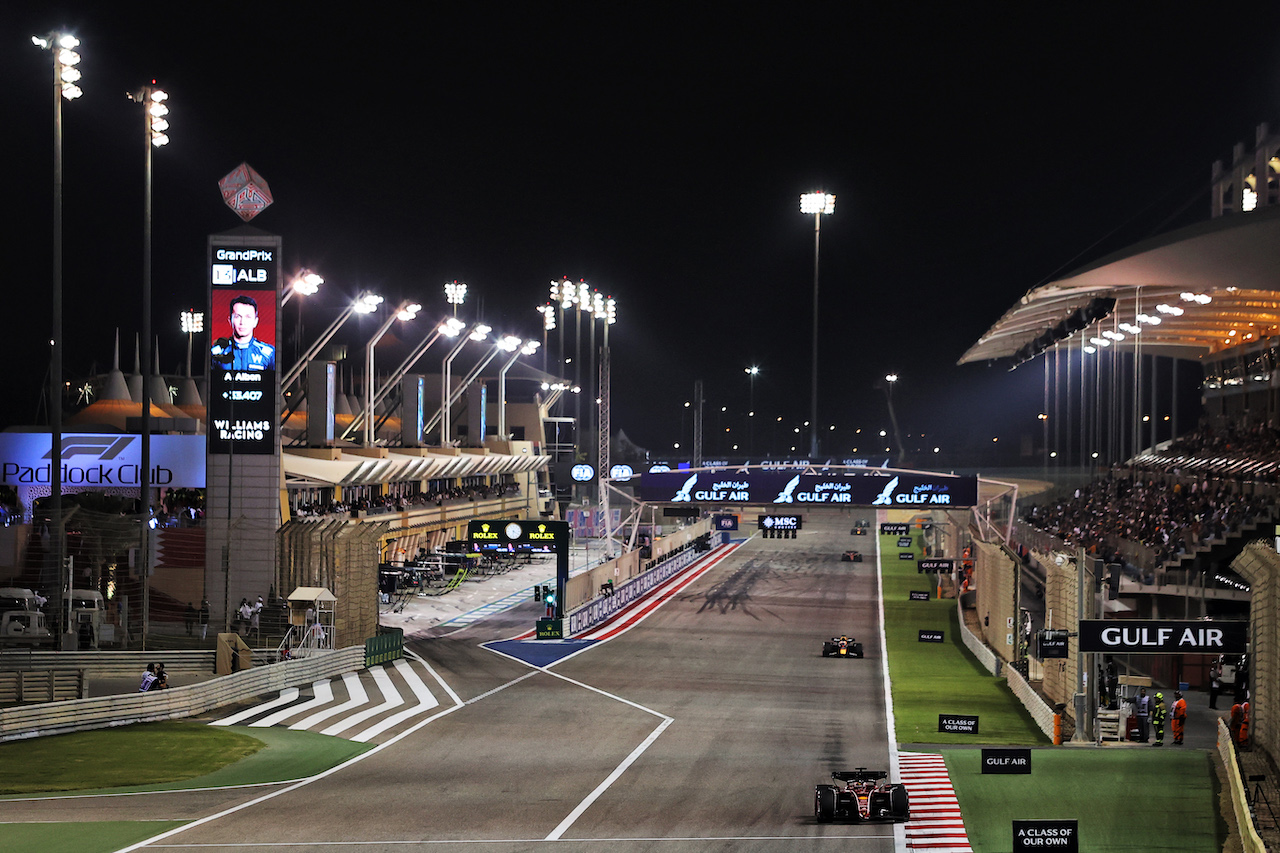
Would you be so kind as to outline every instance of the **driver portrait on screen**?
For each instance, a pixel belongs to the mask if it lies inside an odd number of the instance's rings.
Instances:
[[[232,332],[231,339],[218,338],[211,347],[212,363],[215,368],[239,370],[270,370],[275,368],[275,350],[273,346],[254,338],[253,334],[259,320],[257,303],[252,297],[242,294],[231,300],[229,320]]]

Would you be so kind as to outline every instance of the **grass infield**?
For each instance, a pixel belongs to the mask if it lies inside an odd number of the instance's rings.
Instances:
[[[8,796],[60,792],[108,792],[165,790],[288,781],[321,772],[373,747],[315,733],[275,728],[254,729],[213,727],[200,723],[175,721],[145,724],[9,742],[0,745],[0,765],[7,769],[0,777],[0,793]]]
[[[897,741],[904,743],[1037,745],[1049,742],[1003,679],[992,676],[974,659],[960,640],[956,600],[952,599],[937,600],[935,576],[917,573],[916,562],[899,559],[899,554],[911,550],[918,560],[922,553],[918,544],[913,549],[898,549],[896,535],[879,536],[884,603],[885,628]],[[979,730],[977,735],[938,732],[939,714],[979,716]],[[920,642],[920,630],[943,631],[943,643]],[[929,590],[930,601],[910,601],[909,592]]]
[[[1216,853],[1224,849],[1228,829],[1218,811],[1220,788],[1208,754],[1203,751],[1069,748],[1033,749],[1030,775],[981,775],[979,749],[945,749],[943,755],[957,795],[972,848],[979,853],[1012,850],[1012,821],[1024,819],[1077,819],[1080,850],[1117,852],[1169,850],[1181,853]]]
[[[57,822],[0,825],[4,840],[1,848],[8,853],[107,853],[138,842],[181,825],[182,821],[106,821],[94,823],[63,823]]]

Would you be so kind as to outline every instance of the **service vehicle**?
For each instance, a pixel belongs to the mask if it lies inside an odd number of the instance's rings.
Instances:
[[[842,635],[824,641],[822,653],[823,657],[833,656],[864,658],[863,644],[848,636]]]
[[[884,770],[870,770],[866,768],[857,768],[851,771],[835,771],[831,775],[836,784],[820,784],[815,787],[815,817],[818,822],[823,823],[839,819],[857,822],[905,822],[910,819],[909,796],[904,785],[887,782],[888,772]]]

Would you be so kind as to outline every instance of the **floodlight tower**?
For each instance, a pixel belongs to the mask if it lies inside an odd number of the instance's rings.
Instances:
[[[51,52],[53,60],[54,166],[52,289],[52,319],[49,411],[51,431],[51,459],[62,459],[62,404],[63,292],[63,230],[62,99],[73,100],[81,96],[82,91],[76,84],[82,76],[76,67],[81,57],[74,49],[80,45],[78,38],[66,33],[52,32],[44,36],[32,36],[33,45]],[[61,465],[51,465],[50,481],[57,570],[60,575],[66,564],[65,526],[61,504]],[[67,631],[70,631],[71,603],[70,589],[72,578],[68,567]]]
[[[142,358],[144,374],[141,391],[141,437],[139,483],[140,500],[139,504],[142,520],[141,538],[139,550],[142,582],[142,648],[146,650],[146,636],[149,629],[149,597],[151,508],[150,495],[151,452],[150,383],[149,372],[152,368],[151,345],[152,269],[152,208],[153,186],[152,149],[168,144],[169,139],[165,132],[169,126],[166,116],[169,110],[165,103],[169,95],[156,87],[153,79],[152,84],[126,94],[133,101],[144,106],[144,248],[142,294]]]
[[[188,335],[188,342],[186,376],[191,378],[192,362],[193,335],[204,331],[204,313],[191,309],[180,313],[181,330]]]
[[[818,389],[819,290],[819,262],[820,224],[823,215],[829,215],[834,212],[835,198],[833,194],[822,192],[814,192],[800,195],[800,209],[803,214],[810,214],[814,216],[815,229],[814,233],[813,316],[813,327],[811,381],[810,452],[811,459],[816,459],[819,453],[817,433]]]

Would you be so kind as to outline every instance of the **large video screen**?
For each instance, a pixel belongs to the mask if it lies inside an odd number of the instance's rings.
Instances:
[[[208,437],[210,453],[271,454],[276,452],[279,405],[277,399],[279,365],[277,359],[278,295],[280,238],[264,234],[260,237],[211,237],[209,247],[210,314]]]

